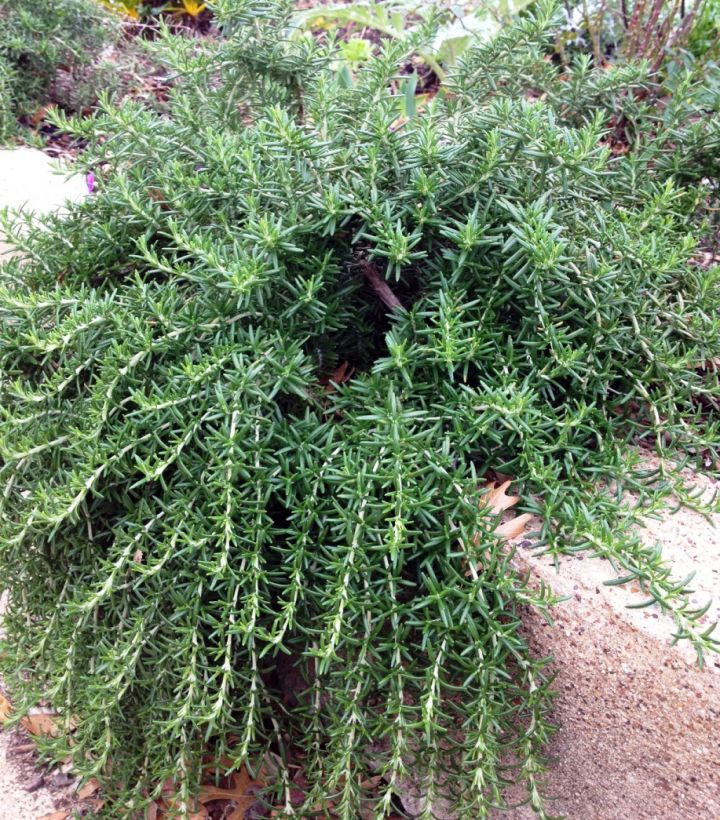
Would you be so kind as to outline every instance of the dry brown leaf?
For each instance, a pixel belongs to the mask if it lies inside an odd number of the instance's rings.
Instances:
[[[60,715],[49,710],[33,709],[26,716],[22,718],[21,723],[30,733],[37,736],[41,736],[45,735],[55,737],[61,732],[57,722]]]
[[[201,804],[215,800],[228,800],[234,801],[236,806],[227,820],[242,820],[246,811],[256,800],[254,791],[261,785],[251,778],[246,768],[232,774],[232,788],[222,788],[210,785],[202,787],[198,798]]]
[[[147,809],[146,814],[146,820],[157,820],[158,814],[158,806],[157,802],[153,802]]]
[[[435,95],[436,92],[429,92],[415,95],[416,112],[422,110]],[[389,127],[389,132],[395,132],[405,125],[410,119],[406,116],[402,115],[394,120]]]
[[[405,116],[400,116],[392,122],[389,128],[389,132],[394,132],[400,129],[404,125],[408,122],[408,118]]]
[[[201,803],[209,802],[215,800],[230,800],[234,799],[235,795],[234,791],[213,786],[203,786],[199,794],[198,798]]]
[[[246,808],[255,801],[255,795],[243,793],[233,789],[225,789],[209,786],[204,786],[201,790],[198,799],[202,804],[216,800],[232,800],[239,804],[246,803]]]
[[[48,112],[47,107],[41,106],[35,112],[31,119],[32,124],[35,126],[39,125],[46,117]]]
[[[517,537],[523,533],[532,518],[531,514],[526,513],[516,517],[499,525],[494,532],[500,537],[507,540]]]
[[[8,719],[12,713],[12,706],[9,700],[5,696],[0,693],[0,721],[4,722],[4,721]]]
[[[161,790],[164,793],[171,793],[174,788],[174,779],[168,776],[162,785]]]
[[[78,792],[78,798],[82,800],[89,798],[93,795],[98,791],[100,787],[99,783],[96,780],[92,779],[85,783],[82,787]]]
[[[243,820],[247,809],[254,804],[256,800],[255,793],[261,786],[260,780],[253,780],[247,770],[243,769],[233,773],[229,777],[225,777],[225,781],[232,784],[227,787],[221,787],[210,784],[202,786],[198,798],[199,807],[197,811],[187,816],[187,820],[205,820],[210,817],[204,804],[216,800],[231,801],[235,804],[230,813],[224,816],[228,820]],[[177,804],[173,805],[174,801],[166,797],[158,804],[153,804],[155,811],[154,815],[149,815],[148,820],[167,817],[166,812],[177,811]],[[171,792],[174,787],[173,779],[169,778],[163,785],[163,792]],[[262,771],[258,777],[262,778]]]
[[[331,374],[320,377],[319,382],[323,387],[326,393],[330,393],[334,392],[336,386],[344,383],[350,380],[354,373],[354,369],[348,361],[343,361]]]
[[[335,369],[331,375],[330,380],[331,381],[337,384],[341,384],[350,380],[354,372],[354,368],[346,361],[345,361]]]
[[[488,491],[480,498],[480,506],[489,508],[491,512],[498,514],[517,504],[520,500],[520,496],[512,496],[507,494],[506,491],[512,483],[508,480],[498,486],[495,481],[488,484]]]
[[[50,708],[39,707],[30,710],[27,715],[22,718],[20,723],[27,731],[36,736],[44,736],[57,737],[65,731],[65,727],[62,721],[61,715]],[[68,730],[73,731],[77,726],[77,721],[76,717],[72,717],[68,722]]]
[[[162,806],[154,803],[150,809],[154,808],[154,814],[149,811],[147,816],[147,820],[155,820],[155,818],[166,820],[180,816],[178,813],[180,811],[179,804],[175,803],[167,803],[163,802]],[[190,812],[184,811],[181,816],[186,820],[208,820],[210,814],[204,805],[199,804],[197,811]]]
[[[68,820],[70,817],[70,812],[62,810],[54,812],[37,817],[37,820]]]
[[[513,481],[509,479],[500,484],[496,482],[489,482],[486,491],[481,498],[479,504],[480,508],[488,508],[492,513],[499,515],[516,505],[520,500],[520,496],[510,495],[506,492]],[[496,527],[494,533],[506,541],[522,534],[532,518],[532,514],[523,514],[503,522]]]

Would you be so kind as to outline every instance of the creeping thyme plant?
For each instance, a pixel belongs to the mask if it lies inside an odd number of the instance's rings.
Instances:
[[[697,209],[714,196],[720,153],[720,120],[706,101],[700,109],[691,77],[664,107],[653,104],[652,79],[641,65],[594,71],[586,58],[562,70],[546,59],[556,12],[544,4],[489,44],[470,46],[433,100],[412,116],[402,115],[399,74],[411,51],[432,41],[432,20],[411,43],[389,43],[353,73],[341,68],[336,42],[287,36],[288,5],[258,0],[217,0],[222,37],[205,43],[168,37],[162,47],[180,79],[166,116],[131,102],[105,106],[90,120],[60,123],[91,143],[82,161],[96,176],[95,195],[39,230],[8,224],[23,254],[0,267],[0,557],[9,594],[3,666],[21,711],[43,699],[59,711],[66,732],[46,744],[106,787],[110,817],[135,816],[170,782],[179,814],[190,812],[204,766],[264,771],[265,798],[280,816],[384,817],[396,811],[399,786],[411,779],[423,792],[423,818],[451,804],[460,817],[486,817],[511,779],[525,783],[531,807],[544,816],[541,778],[551,692],[544,662],[532,656],[518,627],[524,607],[548,607],[552,594],[523,576],[483,494],[493,476],[510,476],[539,524],[529,540],[554,554],[586,548],[610,560],[620,578],[634,578],[701,653],[713,647],[713,636],[660,556],[632,535],[641,513],[659,510],[670,492],[693,502],[671,465],[690,459],[717,465],[720,338],[720,271],[694,263],[703,228]],[[639,454],[644,445],[660,458],[652,471]]]

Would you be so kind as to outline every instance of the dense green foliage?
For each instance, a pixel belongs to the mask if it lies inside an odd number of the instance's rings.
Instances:
[[[11,132],[14,124],[12,92],[12,76],[10,64],[0,57],[0,142],[8,137]]]
[[[612,559],[622,576],[636,578],[701,652],[713,643],[657,553],[643,547],[630,530],[642,510],[658,509],[669,487],[684,495],[669,466],[675,456],[718,458],[720,272],[692,262],[701,230],[697,208],[713,196],[720,158],[720,119],[687,79],[664,108],[655,108],[643,68],[592,71],[584,58],[569,73],[545,60],[554,14],[545,6],[491,43],[470,47],[424,112],[398,121],[397,66],[407,65],[408,43],[389,44],[353,76],[335,69],[335,44],[283,40],[285,15],[277,3],[225,0],[216,6],[227,37],[204,45],[168,38],[166,54],[183,78],[165,117],[130,102],[69,126],[92,143],[84,162],[98,177],[96,195],[40,232],[14,231],[25,256],[0,268],[0,557],[10,591],[4,671],[24,708],[45,697],[77,728],[53,743],[57,754],[71,753],[79,770],[104,779],[113,818],[132,813],[170,777],[187,803],[197,786],[203,753],[254,766],[269,752],[278,767],[267,794],[284,817],[299,792],[288,787],[299,766],[308,785],[296,815],[359,818],[361,802],[379,817],[392,811],[399,783],[412,774],[426,795],[425,816],[449,798],[463,817],[485,817],[508,777],[524,781],[537,812],[549,697],[542,661],[532,658],[518,627],[522,606],[546,606],[548,591],[527,585],[480,500],[489,470],[511,475],[542,523],[534,540],[553,552],[584,547]],[[665,468],[650,474],[631,445],[644,443],[656,450]],[[634,490],[639,508],[604,489],[611,483]],[[371,771],[383,776],[371,792],[362,785]]]
[[[706,0],[701,5],[693,26],[688,36],[688,48],[696,58],[707,58],[717,61],[720,57],[720,0]]]
[[[18,116],[33,112],[39,103],[77,101],[92,85],[83,75],[109,39],[111,31],[106,15],[94,0],[4,0],[0,6],[0,138],[9,134],[11,122]],[[59,88],[56,82],[59,69],[69,74],[65,91]]]

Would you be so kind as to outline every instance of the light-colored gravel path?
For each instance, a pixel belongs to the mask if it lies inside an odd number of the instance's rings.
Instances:
[[[50,789],[44,787],[28,792],[26,788],[31,787],[41,774],[25,756],[17,755],[14,751],[17,739],[8,731],[1,731],[0,736],[0,820],[32,820],[55,811],[54,797]],[[27,742],[20,738],[21,743]]]

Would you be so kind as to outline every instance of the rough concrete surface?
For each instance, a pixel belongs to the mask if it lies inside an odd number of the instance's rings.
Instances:
[[[545,579],[557,593],[570,599],[553,609],[554,628],[535,612],[526,612],[524,622],[529,641],[539,656],[553,655],[558,696],[553,716],[560,729],[546,750],[555,759],[547,777],[548,792],[558,799],[549,805],[549,812],[575,820],[714,820],[720,817],[720,655],[710,655],[703,671],[697,668],[694,653],[686,643],[669,647],[674,622],[655,608],[627,609],[628,604],[642,602],[647,597],[636,585],[606,586],[602,582],[617,577],[608,563],[585,554],[562,559],[559,574],[548,558],[535,557],[518,546],[518,560],[537,577]],[[650,546],[660,539],[679,579],[695,570],[693,586],[697,603],[715,599],[705,619],[709,625],[718,619],[720,584],[720,514],[707,519],[693,510],[684,509],[649,522],[641,537]],[[686,474],[704,490],[707,498],[720,489],[717,480]],[[511,813],[513,820],[529,820],[534,814],[526,806]]]

